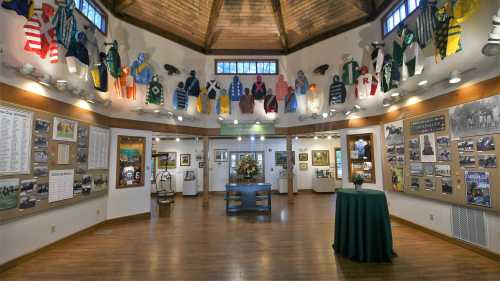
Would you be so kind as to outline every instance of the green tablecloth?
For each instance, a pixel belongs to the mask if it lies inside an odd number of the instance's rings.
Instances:
[[[335,237],[333,246],[335,253],[357,261],[366,262],[386,262],[390,261],[393,254],[393,246],[390,220],[386,198],[384,193],[380,191],[370,190],[355,191],[354,189],[339,189],[336,194]]]

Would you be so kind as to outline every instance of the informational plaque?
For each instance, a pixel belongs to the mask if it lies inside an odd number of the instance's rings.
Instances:
[[[0,175],[13,174],[30,174],[31,143],[31,136],[33,117],[33,113],[31,112],[14,108],[0,105],[0,135],[2,139],[0,142]]]
[[[49,174],[49,194],[48,199],[49,203],[63,200],[72,198],[73,196],[74,169],[68,169],[64,170],[51,170]]]
[[[109,147],[110,131],[107,129],[91,126],[90,129],[89,140],[88,163],[88,169],[108,169]]]
[[[415,135],[436,132],[445,130],[446,126],[445,116],[443,115],[439,115],[441,116],[436,116],[428,118],[422,119],[416,121],[412,121],[410,124],[411,135]]]

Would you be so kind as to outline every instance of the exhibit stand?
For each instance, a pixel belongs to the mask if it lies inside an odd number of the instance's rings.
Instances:
[[[318,193],[329,192],[335,192],[335,180],[333,176],[331,174],[329,170],[323,170],[317,169],[315,175],[312,179],[312,185],[311,185],[314,192],[320,192]]]
[[[287,194],[288,192],[288,178],[286,172],[284,173],[280,173],[279,184],[279,193],[282,194]],[[297,176],[294,172],[293,177],[293,192],[296,193],[298,192],[297,183]]]
[[[198,191],[197,178],[194,171],[190,170],[186,171],[184,171],[183,182],[183,195],[186,196],[196,196],[198,195]]]

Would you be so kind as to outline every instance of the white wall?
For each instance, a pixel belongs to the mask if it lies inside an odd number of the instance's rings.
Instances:
[[[373,148],[375,171],[376,183],[364,183],[362,188],[367,188],[379,190],[383,190],[383,183],[382,162],[381,153],[382,149],[381,144],[381,139],[382,135],[380,126],[374,126],[370,127],[355,129],[347,129],[341,130],[341,142],[343,161],[344,165],[343,170],[344,177],[342,186],[346,188],[353,188],[354,186],[349,177],[349,168],[348,157],[349,149],[347,141],[347,135],[365,134],[369,133],[373,134],[373,139],[374,143]]]
[[[109,185],[107,211],[107,219],[111,219],[145,213],[149,213],[151,204],[150,200],[151,178],[151,164],[152,132],[148,131],[131,130],[112,128],[111,132],[109,178]],[[131,136],[146,137],[146,153],[145,164],[146,168],[145,173],[144,186],[118,189],[116,187],[117,144],[117,138],[119,135],[126,136]]]
[[[92,200],[82,202],[77,204],[48,211],[0,225],[0,265],[16,258],[37,250],[43,247],[103,221],[106,220],[107,202],[107,197],[100,197]],[[51,232],[53,226],[55,231]]]

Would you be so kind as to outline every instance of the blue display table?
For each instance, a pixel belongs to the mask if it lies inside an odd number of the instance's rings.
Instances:
[[[260,211],[271,212],[271,184],[261,183],[257,183],[253,184],[226,184],[226,213],[230,214],[243,211]]]

